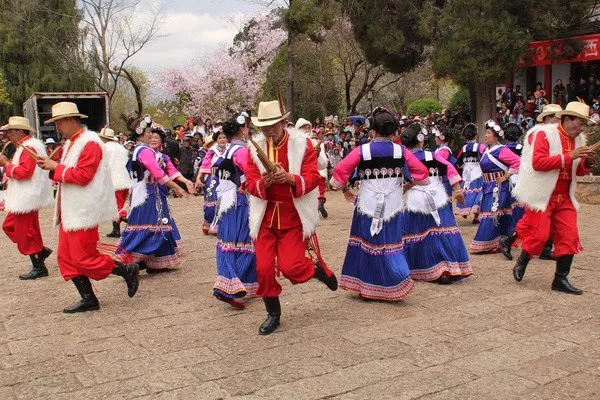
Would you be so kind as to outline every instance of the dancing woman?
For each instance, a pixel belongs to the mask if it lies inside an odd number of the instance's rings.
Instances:
[[[461,178],[455,168],[447,161],[438,155],[423,149],[426,130],[418,124],[413,124],[406,129],[401,136],[402,142],[429,171],[430,184],[425,186],[416,186],[408,192],[406,210],[404,216],[404,252],[411,272],[411,276],[413,280],[435,281],[446,284],[467,277],[473,273],[465,243],[456,224],[452,208],[442,182],[442,177],[446,177],[447,181],[451,184],[458,203],[464,203],[464,199],[460,185]]]
[[[169,157],[159,152],[167,137],[161,130],[151,128],[152,121],[149,116],[145,116],[136,129],[135,134],[137,143],[133,153],[132,162],[132,174],[135,181],[131,196],[131,209],[128,219],[128,224],[122,235],[118,248],[116,252],[117,256],[127,260],[134,260],[146,268],[148,273],[163,272],[180,264],[177,241],[180,237],[170,212],[170,208],[167,199],[169,189],[173,189],[178,196],[185,196],[185,192],[175,183],[176,179],[184,181],[190,194],[194,192],[193,183],[183,178],[170,161]]]
[[[510,123],[505,126],[504,130],[506,141],[505,146],[508,148],[520,158],[522,153],[523,145],[518,142],[523,133],[521,127],[514,123]],[[514,231],[517,223],[523,216],[525,212],[524,206],[513,196],[511,197],[512,207],[512,223],[510,232]],[[518,180],[518,174],[513,174],[510,179],[510,185],[511,193]]]
[[[217,202],[217,190],[219,183],[219,179],[217,173],[219,167],[223,160],[223,156],[228,147],[228,140],[226,135],[221,131],[216,131],[212,137],[212,143],[209,143],[209,149],[205,156],[199,169],[196,181],[196,188],[205,188],[204,195],[204,203],[203,210],[204,220],[202,226],[202,230],[205,235],[216,235],[218,230],[218,224],[213,224],[215,217],[215,213]]]
[[[462,136],[467,142],[461,149],[457,158],[457,167],[462,169],[462,176],[463,180],[461,184],[465,200],[465,204],[457,204],[457,209],[456,214],[467,218],[469,215],[474,214],[473,224],[479,223],[479,214],[481,205],[482,191],[484,180],[480,164],[484,151],[485,153],[486,146],[475,141],[477,134],[477,129],[475,125],[470,123],[462,130]]]
[[[409,173],[416,183],[424,185],[430,183],[427,169],[414,155],[403,146],[393,143],[389,137],[397,128],[397,122],[391,112],[381,106],[374,110],[369,118],[374,138],[372,142],[365,144],[354,150],[335,167],[330,183],[334,190],[343,189],[357,167],[361,185],[356,199],[348,246],[342,272],[340,286],[349,291],[356,292],[363,298],[391,301],[396,301],[404,298],[413,290],[414,286],[403,250],[403,191],[404,177]]]
[[[474,239],[469,246],[470,253],[494,253],[500,250],[499,239],[509,234],[512,224],[512,199],[509,184],[510,176],[519,172],[520,159],[508,148],[500,144],[499,140],[504,137],[504,132],[500,126],[492,121],[487,121],[486,126],[485,140],[487,148],[481,160],[481,167],[484,179],[483,194],[481,209],[481,222]]]
[[[448,144],[447,141],[449,138],[450,133],[445,125],[439,125],[432,128],[432,132],[435,136],[436,145],[438,146],[434,153],[438,159],[440,158],[446,161],[453,166],[456,164],[457,160],[454,156],[451,149]],[[445,176],[442,176],[442,181],[445,189],[449,198],[453,197],[452,196],[452,185]]]
[[[245,171],[249,153],[244,139],[249,136],[249,117],[246,112],[234,113],[231,118],[223,124],[223,131],[230,143],[223,155],[223,159],[218,168],[217,174],[220,181],[217,189],[218,205],[216,218],[219,225],[216,251],[217,277],[213,290],[214,296],[219,300],[225,302],[238,309],[242,309],[246,306],[236,299],[254,295],[258,287],[257,281],[255,248],[250,236],[249,227],[249,208],[248,197],[245,191]]]

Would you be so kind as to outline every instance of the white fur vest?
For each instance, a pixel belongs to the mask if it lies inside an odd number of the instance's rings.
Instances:
[[[519,178],[517,184],[512,192],[513,196],[525,204],[530,208],[537,211],[545,211],[558,180],[559,176],[559,170],[543,171],[534,171],[532,163],[535,140],[539,132],[545,132],[549,145],[549,156],[561,155],[563,151],[558,128],[558,124],[544,124],[533,128],[527,133],[524,142],[519,173]],[[569,191],[570,199],[577,210],[580,206],[575,197],[575,193],[577,181],[576,172],[581,159],[576,159],[572,165],[572,179]],[[583,135],[579,135],[575,140],[575,147],[580,147],[586,144]],[[531,144],[529,144],[529,137],[532,137]]]
[[[52,190],[52,184],[49,178],[49,173],[36,166],[32,178],[25,180],[9,179],[8,185],[5,196],[5,207],[6,211],[14,214],[25,214],[42,208],[51,205],[53,201]],[[30,138],[23,143],[23,145],[34,149],[39,156],[46,157],[46,152],[44,144],[38,139]],[[19,165],[20,159],[24,151],[23,147],[19,146],[15,153],[11,162],[14,165]]]
[[[90,182],[86,186],[64,183],[59,184],[59,200],[56,207],[54,221],[55,227],[60,223],[65,231],[74,231],[87,229],[95,227],[104,222],[114,221],[118,216],[116,202],[104,145],[96,133],[87,129],[72,145],[70,139],[66,142],[61,163],[67,167],[76,167],[80,156],[85,146],[92,141],[101,147],[103,155],[96,173]],[[60,210],[60,221],[58,216]]]
[[[117,191],[131,188],[131,179],[127,167],[127,163],[129,159],[129,153],[126,148],[117,142],[110,141],[105,143],[105,152],[110,170],[111,178],[113,186],[116,192]]]
[[[294,204],[302,223],[304,237],[307,238],[313,234],[319,222],[318,203],[319,190],[317,188],[301,197],[293,199]],[[302,163],[307,146],[307,138],[301,131],[294,129],[288,129],[289,136],[288,143],[288,154],[289,172],[296,175],[300,175],[302,167]],[[249,216],[249,222],[250,234],[253,239],[256,239],[266,211],[268,201],[259,198],[254,196],[249,196],[250,211]],[[258,158],[256,150],[254,146],[250,146],[252,158],[261,173],[267,172]],[[267,149],[265,137],[259,134],[254,140],[266,153]]]

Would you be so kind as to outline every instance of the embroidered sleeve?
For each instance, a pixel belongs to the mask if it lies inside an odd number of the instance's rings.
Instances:
[[[164,156],[166,157],[166,172],[168,176],[171,180],[175,180],[177,178],[182,176],[182,175],[173,164],[168,156]]]
[[[332,177],[330,180],[331,187],[337,190],[343,189],[359,164],[361,159],[361,147],[357,147],[348,154],[344,159],[335,166]]]
[[[72,167],[67,167],[62,164],[58,165],[54,172],[54,179],[66,183],[82,186],[86,186],[91,182],[95,175],[102,159],[102,149],[96,142],[90,142],[85,145],[82,151],[77,162],[77,165]]]
[[[405,160],[411,176],[413,181],[418,185],[421,184],[429,184],[429,173],[427,167],[420,162],[411,151],[404,151]]]
[[[166,184],[170,179],[166,173],[158,164],[156,160],[156,154],[151,150],[147,148],[144,148],[139,151],[138,156],[138,160],[149,172],[152,177],[160,184]]]
[[[509,147],[505,147],[500,150],[499,156],[499,160],[503,163],[509,167],[508,173],[513,174],[518,174],[520,165],[520,159]]]
[[[459,182],[462,181],[462,180],[456,169],[449,161],[444,159],[436,154],[434,156],[435,159],[446,167],[446,177],[447,177],[450,184],[450,185],[454,185],[454,184]]]
[[[202,173],[207,174],[211,173],[212,159],[214,155],[214,151],[210,150],[205,156],[200,167],[198,171],[198,173]]]

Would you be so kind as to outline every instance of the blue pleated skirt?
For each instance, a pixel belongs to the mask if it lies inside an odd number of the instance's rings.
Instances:
[[[116,253],[117,257],[128,262],[145,262],[149,268],[158,269],[171,268],[177,266],[180,262],[178,242],[181,238],[175,222],[171,216],[166,196],[161,195],[156,193],[153,187],[148,187],[148,196],[145,202],[131,211],[128,217],[128,224],[122,235]],[[157,198],[162,209],[159,214]],[[168,219],[167,223],[162,223],[164,218]]]
[[[409,268],[403,251],[402,228],[403,214],[399,214],[383,225],[382,231],[377,235],[373,237],[370,232],[372,218],[361,214],[355,209],[352,222],[349,242],[340,280],[340,286],[346,290],[359,293],[362,297],[381,300],[394,301],[400,300],[407,296],[414,288],[414,283],[411,278]]]
[[[509,191],[505,189],[500,191],[498,209],[492,212],[493,198],[493,193],[487,193],[483,195],[480,218],[481,221],[474,239],[469,246],[470,253],[478,253],[497,252],[500,250],[499,243],[500,238],[509,234],[513,226],[512,213],[512,199]],[[507,184],[506,181],[503,185]]]
[[[462,279],[472,274],[472,269],[466,247],[460,231],[457,226],[453,213],[451,204],[438,210],[441,222],[439,227],[431,214],[425,214],[407,211],[404,216],[404,253],[411,272],[411,277],[416,280],[433,281],[439,279],[444,273],[454,280]]]
[[[204,200],[203,211],[204,219],[202,228],[205,233],[210,233],[215,234],[218,230],[217,225],[211,229],[216,213],[217,195],[217,189],[219,182],[218,177],[214,175],[210,175],[205,182]]]
[[[484,181],[482,176],[474,181],[470,183],[468,190],[464,188],[464,182],[461,183],[461,187],[463,188],[463,194],[465,198],[465,203],[463,204],[457,203],[457,207],[456,214],[463,216],[468,216],[472,214],[476,214],[480,212],[482,197],[482,189]]]
[[[258,288],[257,278],[255,249],[249,231],[249,209],[247,196],[237,193],[237,204],[222,215],[219,221],[219,229],[217,235],[216,257],[217,271],[217,278],[213,290],[214,295],[219,295],[230,298],[238,298],[255,295]]]

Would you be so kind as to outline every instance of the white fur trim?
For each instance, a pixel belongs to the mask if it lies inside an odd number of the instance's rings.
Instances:
[[[558,129],[558,124],[544,124],[533,127],[526,135],[521,160],[518,183],[512,191],[513,196],[533,210],[540,211],[545,211],[558,180],[560,171],[557,169],[550,171],[534,171],[532,161],[534,150],[534,144],[538,133],[543,131],[546,135],[549,145],[549,156],[563,155],[563,150]],[[578,210],[579,204],[575,197],[576,181],[577,183],[576,174],[580,160],[579,159],[572,162],[572,179],[569,192],[574,207]],[[580,134],[575,140],[576,143],[575,148],[585,145],[585,138]],[[532,144],[529,144],[529,136],[533,136]]]
[[[110,170],[111,178],[115,191],[131,188],[131,179],[127,169],[127,165],[129,158],[129,152],[120,144],[114,141],[105,142],[105,147],[107,159]]]
[[[319,190],[316,188],[304,196],[293,199],[294,204],[302,223],[304,237],[307,238],[313,234],[319,222],[318,205]],[[292,128],[288,130],[288,155],[289,172],[295,175],[300,175],[304,156],[308,144],[306,135],[300,131]],[[254,196],[249,196],[249,203],[250,207],[249,218],[250,234],[253,239],[257,238],[259,230],[265,215],[268,201]],[[267,172],[258,158],[256,150],[254,146],[250,146],[251,155],[255,164],[261,173]],[[253,139],[265,152],[267,151],[265,137],[261,134]]]
[[[73,145],[69,139],[66,143],[61,164],[70,167],[75,167],[84,148],[88,143],[93,142],[101,147],[103,155],[95,175],[91,181],[85,186],[63,183],[59,184],[59,191],[60,205],[58,201],[55,211],[54,223],[56,227],[60,222],[65,231],[76,231],[96,227],[100,224],[118,219],[118,212],[109,168],[107,163],[105,146],[96,133],[86,129]],[[57,217],[60,209],[61,220]]]
[[[21,180],[9,178],[8,185],[5,195],[5,211],[15,214],[25,214],[48,206],[53,203],[52,184],[49,178],[49,172],[36,167],[32,177],[26,180]],[[46,155],[45,146],[39,139],[29,138],[22,145],[33,148],[38,155],[45,157]],[[19,146],[14,155],[11,164],[15,165],[19,165],[21,155],[23,154],[23,147]]]

